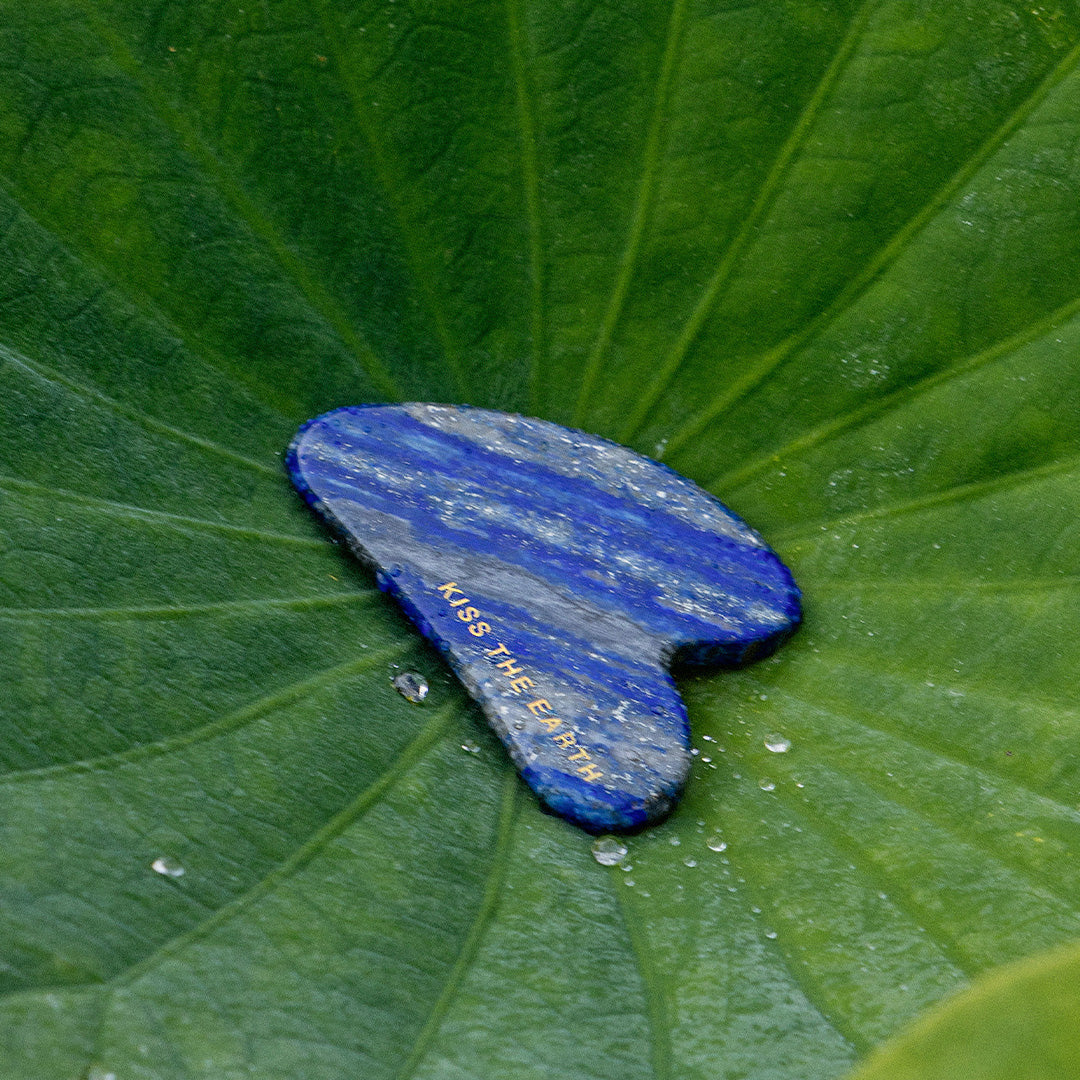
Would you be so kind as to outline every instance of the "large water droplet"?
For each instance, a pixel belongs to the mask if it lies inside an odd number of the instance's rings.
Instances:
[[[628,845],[618,838],[613,836],[601,836],[596,839],[592,846],[592,853],[595,860],[600,864],[606,866],[612,866],[620,864],[628,853]]]
[[[152,869],[159,874],[172,878],[178,878],[182,876],[186,873],[186,868],[178,861],[166,856],[161,856],[154,860],[151,865]]]
[[[774,791],[776,786],[774,782],[768,779],[764,779],[759,782],[759,787],[762,791],[769,792]]]
[[[791,741],[780,734],[770,734],[765,737],[764,744],[767,750],[774,753],[787,753],[791,748]]]
[[[428,695],[429,685],[422,675],[408,670],[393,677],[392,684],[397,691],[410,702],[418,704],[422,703]]]
[[[715,835],[706,840],[706,846],[711,850],[715,852],[722,852],[726,850],[728,846],[726,841],[724,841],[719,835]]]

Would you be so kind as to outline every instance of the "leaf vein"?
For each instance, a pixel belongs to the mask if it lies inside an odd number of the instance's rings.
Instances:
[[[142,411],[125,405],[93,387],[75,380],[39,362],[31,363],[28,358],[0,345],[0,364],[7,363],[40,382],[53,385],[86,401],[91,401],[113,413],[135,422],[149,432],[166,436],[173,440],[188,443],[205,452],[214,454],[253,471],[280,478],[278,470],[203,437],[180,429],[156,419]]]
[[[1080,587],[1080,574],[1063,575],[1059,577],[1047,578],[1018,578],[1006,580],[935,578],[892,580],[860,580],[845,578],[815,582],[814,590],[819,593],[822,589],[848,593],[878,592],[893,593],[910,593],[921,596],[928,593],[940,596],[944,591],[954,596],[966,593],[982,593],[1006,595],[1016,592],[1050,592]]]
[[[521,166],[529,233],[529,262],[531,278],[530,317],[531,343],[531,359],[528,379],[529,411],[535,413],[540,409],[543,366],[546,356],[545,276],[543,254],[543,230],[540,191],[537,126],[530,103],[534,99],[525,58],[525,34],[519,0],[505,0],[508,35],[515,87],[515,93],[521,148]]]
[[[738,469],[719,474],[703,485],[713,490],[723,487],[730,491],[740,486],[781,457],[797,454],[832,440],[845,432],[862,428],[942,385],[986,367],[1058,329],[1080,312],[1080,296],[1063,305],[1047,317],[1035,321],[1017,333],[969,357],[962,358],[942,369],[885,394],[881,397],[834,417]]]
[[[690,350],[723,293],[736,263],[756,234],[760,224],[775,202],[783,181],[810,133],[812,126],[836,85],[845,66],[852,55],[872,10],[872,0],[864,0],[813,92],[797,118],[787,138],[781,146],[739,231],[728,245],[688,320],[651,383],[640,397],[619,436],[621,443],[631,441],[681,368]],[[678,431],[669,441],[668,450],[675,450],[680,443]]]
[[[84,246],[74,251],[47,225],[31,211],[23,200],[19,200],[4,178],[0,182],[11,200],[13,207],[44,234],[49,235],[56,246],[68,259],[79,259],[95,268],[98,278],[97,286],[63,316],[65,323],[74,324],[91,312],[111,293],[130,305],[129,312],[136,312],[149,322],[158,324],[189,357],[195,358],[208,369],[239,380],[239,374],[218,350],[200,338],[193,339],[145,290],[137,288],[135,282],[118,278],[92,248]],[[250,382],[244,380],[241,390],[255,403],[283,419],[290,419],[269,397]],[[6,294],[3,299],[5,303],[36,294],[33,285],[17,292]],[[128,178],[122,173],[119,178],[124,181]]]
[[[1025,469],[1019,469],[981,480],[957,484],[942,490],[901,500],[834,518],[805,523],[787,530],[779,530],[773,535],[778,542],[787,543],[796,540],[807,542],[828,541],[828,530],[876,521],[886,520],[925,510],[978,498],[1062,474],[1071,475],[1080,465],[1080,453]]]
[[[326,540],[267,531],[230,523],[149,508],[93,496],[0,474],[0,489],[48,497],[51,501],[83,506],[115,518],[130,518],[181,528],[194,528],[225,533],[282,545],[293,545],[315,549],[326,549]],[[283,475],[272,470],[279,480]]]
[[[824,838],[846,859],[855,865],[861,875],[875,886],[885,886],[890,902],[914,924],[925,928],[928,937],[951,965],[968,980],[976,973],[972,962],[963,956],[956,944],[941,933],[940,928],[931,929],[929,914],[908,887],[908,881],[894,875],[868,855],[865,846],[853,835],[841,829],[835,820],[817,812],[810,800],[794,800],[778,786],[772,795],[791,812],[799,815]],[[864,1052],[868,1048],[860,1037],[860,1050]],[[743,762],[748,774],[752,772],[747,762]],[[891,805],[900,806],[892,800],[887,800]]]
[[[468,397],[468,389],[458,350],[453,346],[443,303],[439,300],[435,286],[420,254],[425,248],[406,215],[402,200],[395,195],[400,185],[394,182],[385,146],[377,135],[377,128],[370,115],[348,52],[339,46],[340,31],[333,26],[325,0],[309,0],[344,89],[352,108],[356,124],[372,153],[377,181],[391,204],[398,231],[402,238],[410,271],[432,316],[445,359],[451,370],[459,395]],[[392,397],[400,400],[401,394],[396,389]]]
[[[908,220],[847,284],[829,305],[797,332],[751,361],[744,375],[718,393],[707,405],[672,434],[668,443],[669,454],[677,451],[725,412],[759,386],[798,350],[817,337],[871,288],[907,249],[913,240],[1006,142],[1058,84],[1070,74],[1080,60],[1080,44],[1068,53],[951,176]]]
[[[779,948],[776,944],[769,942],[770,952],[778,958],[791,977],[793,983],[805,1000],[854,1052],[861,1056],[869,1051],[873,1044],[850,1025],[845,1017],[839,1016],[829,1000],[828,992],[815,975],[811,966],[800,959],[797,953]],[[729,848],[726,854],[733,872],[747,880],[751,879],[753,873],[745,870],[739,875],[740,860],[734,848]]]
[[[623,310],[642,245],[649,217],[652,211],[657,182],[661,145],[666,127],[667,114],[687,12],[688,0],[673,0],[643,155],[642,172],[627,239],[609,300],[595,341],[586,365],[572,420],[575,426],[581,426],[606,353]]]
[[[980,695],[990,699],[998,705],[1011,709],[1033,707],[1073,723],[1080,719],[1080,709],[1031,692],[1022,699],[1001,694],[994,686],[983,683],[957,682],[942,683],[938,681],[934,689],[956,690],[960,688],[965,696]],[[920,738],[909,730],[882,723],[880,717],[876,723],[869,720],[864,712],[856,722],[865,730],[890,737],[954,765],[962,767],[972,767],[968,761],[958,755],[959,747]],[[1024,782],[1013,776],[985,765],[977,766],[987,775],[995,777],[999,781],[1018,788],[1035,798],[1044,800],[1071,813],[1076,813],[1073,804]],[[826,670],[848,675],[857,671],[860,679],[871,679],[880,674],[879,670],[869,666],[849,654],[845,654],[834,664],[818,664]],[[831,711],[842,714],[838,706]]]
[[[107,46],[115,62],[140,88],[156,114],[175,135],[184,149],[201,167],[256,237],[263,243],[311,306],[332,328],[381,393],[392,399],[398,398],[400,393],[393,379],[363,334],[344,313],[335,299],[318,283],[302,260],[291,249],[270,217],[260,211],[241,185],[232,180],[217,153],[168,101],[159,88],[147,77],[145,65],[140,64],[120,35],[103,21],[89,0],[83,0],[83,7],[88,21],[97,35]]]
[[[116,607],[0,608],[0,620],[28,622],[79,619],[102,621],[166,620],[209,615],[247,615],[280,610],[301,611],[374,602],[379,594],[375,590],[367,591],[356,591],[298,597],[238,600],[199,604],[170,605],[154,607]]]
[[[216,911],[197,926],[169,941],[111,981],[113,990],[130,985],[147,972],[184,948],[207,937],[213,932],[245,911],[305,867],[352,824],[381,802],[433,747],[443,735],[453,713],[453,705],[447,704],[432,718],[383,774],[370,784],[291,855],[243,893]]]
[[[121,767],[134,762],[170,754],[240,728],[275,710],[285,707],[334,682],[387,662],[408,651],[412,643],[407,641],[323,670],[308,678],[296,680],[282,688],[255,700],[227,715],[180,734],[91,758],[0,774],[0,784],[23,782],[66,775],[98,772]]]
[[[471,927],[449,972],[442,990],[432,1007],[425,1023],[416,1038],[412,1049],[398,1073],[395,1080],[411,1080],[435,1040],[456,995],[475,959],[500,903],[513,844],[512,835],[520,801],[519,794],[520,782],[516,773],[510,770],[505,778],[493,854],[478,908]]]
[[[774,794],[778,801],[797,813],[859,868],[865,877],[886,889],[889,902],[918,926],[923,927],[929,938],[955,968],[969,980],[996,960],[972,956],[941,927],[936,927],[930,911],[914,896],[908,886],[910,878],[896,875],[869,854],[854,832],[845,832],[834,819],[817,810],[813,800],[795,800],[778,785]],[[871,778],[829,765],[827,770],[852,777],[884,802],[913,817],[926,822],[959,844],[978,851],[988,862],[998,864],[1010,874],[1027,881],[1036,892],[1060,905],[1080,928],[1080,920],[1075,897],[1068,897],[1020,862],[1009,858],[980,839],[958,831],[954,823],[928,811],[925,805],[917,805],[910,799],[898,798],[895,791],[889,792]],[[965,764],[972,772],[982,771]],[[744,761],[748,773],[752,771]]]
[[[647,1009],[651,1050],[651,1062],[655,1080],[673,1080],[673,1051],[671,1040],[670,990],[653,953],[651,944],[648,938],[644,919],[640,918],[634,908],[634,903],[619,868],[613,866],[610,876],[636,965],[642,980]]]

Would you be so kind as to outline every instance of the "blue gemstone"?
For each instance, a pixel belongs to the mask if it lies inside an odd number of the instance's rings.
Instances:
[[[674,663],[739,665],[770,653],[800,622],[799,593],[788,570],[757,534],[720,502],[669,469],[611,442],[544,421],[469,407],[410,405],[343,407],[306,423],[287,452],[290,476],[309,504],[339,532],[426,637],[437,645],[505,744],[520,774],[549,808],[590,831],[633,829],[666,816],[682,792],[691,764],[688,717],[669,672]]]

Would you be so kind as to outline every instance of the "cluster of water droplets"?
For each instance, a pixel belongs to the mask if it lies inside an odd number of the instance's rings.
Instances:
[[[616,866],[627,874],[622,881],[628,886],[635,886],[635,880],[628,874],[632,869],[629,846],[624,838],[613,836],[600,836],[593,842],[592,853],[597,863],[606,866]],[[700,850],[686,850],[680,861],[688,870],[708,865],[713,854],[723,855],[729,848],[729,843],[718,829],[707,829],[705,820],[697,820],[697,833],[707,854]],[[793,742],[788,736],[778,732],[769,732],[760,737],[765,749],[771,754],[786,754],[792,750]],[[725,750],[714,736],[702,735],[703,745],[692,751],[694,757],[704,764],[716,767],[712,762],[712,754],[723,754]],[[763,792],[774,792],[778,785],[773,779],[762,778],[757,785]],[[668,841],[672,847],[690,846],[685,836],[676,835],[669,836]],[[777,937],[776,931],[768,928],[763,933],[771,941]],[[727,889],[733,893],[739,887],[731,883]],[[742,779],[741,774],[736,772],[731,775],[736,780]],[[675,889],[680,892],[684,886],[677,882]],[[728,864],[726,856],[719,861]],[[803,783],[796,783],[795,787],[802,788]]]
[[[592,846],[592,854],[597,863],[604,866],[617,866],[628,873],[633,868],[629,860],[629,845],[623,838],[607,835],[596,838]],[[704,840],[705,848],[714,853],[722,853],[728,850],[728,843],[719,832],[714,830]],[[681,860],[684,866],[692,870],[699,865],[698,854],[689,851]],[[674,834],[669,837],[670,846],[679,847],[684,843],[680,835]],[[632,878],[626,877],[623,882],[628,886],[632,886],[636,883]],[[704,832],[705,821],[698,821],[698,833]]]

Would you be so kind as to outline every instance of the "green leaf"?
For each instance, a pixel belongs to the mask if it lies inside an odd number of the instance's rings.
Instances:
[[[1077,709],[1080,455],[1080,3],[764,0],[759,3],[277,0],[267,3],[0,0],[0,1079],[601,1078],[828,1080],[983,970],[1080,936],[1080,713]],[[316,525],[282,474],[281,453],[301,421],[342,403],[408,399],[468,402],[571,422],[664,459],[745,515],[788,560],[805,592],[807,625],[780,654],[757,667],[684,681],[699,758],[686,798],[667,824],[630,839],[629,868],[597,866],[586,835],[540,812],[464,693],[371,581]],[[415,669],[433,684],[423,707],[405,702],[389,679]]]
[[[979,980],[976,986],[953,998],[875,1055],[851,1080],[979,1080],[1069,1080],[1080,1072],[1080,1045],[1075,1037],[1080,1021],[1080,950],[1074,945],[1020,961]]]

